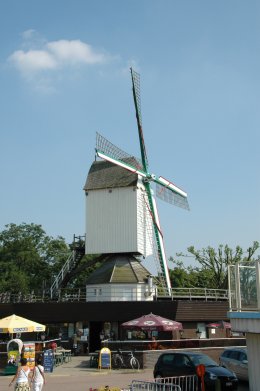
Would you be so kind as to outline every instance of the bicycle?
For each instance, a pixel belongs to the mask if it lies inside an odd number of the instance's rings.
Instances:
[[[121,350],[119,348],[116,354],[115,352],[112,356],[112,364],[113,368],[118,369],[127,368],[131,367],[132,369],[139,370],[140,368],[140,364],[138,360],[134,355],[134,353],[135,352],[131,351],[127,354],[129,357],[127,360],[127,362],[125,362],[124,356]]]

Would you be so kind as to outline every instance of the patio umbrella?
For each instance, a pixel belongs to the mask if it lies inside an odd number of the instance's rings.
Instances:
[[[37,323],[28,319],[13,314],[4,318],[0,319],[0,333],[13,333],[34,332],[38,332],[45,331],[46,326],[39,323]]]
[[[220,322],[215,322],[207,324],[206,327],[211,328],[216,328],[227,329],[231,329],[231,324],[228,322],[222,321],[218,321]]]
[[[147,315],[144,315],[139,318],[122,323],[121,326],[122,327],[129,330],[138,330],[151,331],[166,331],[181,330],[183,329],[182,324],[182,323],[167,319],[157,315],[151,313]]]

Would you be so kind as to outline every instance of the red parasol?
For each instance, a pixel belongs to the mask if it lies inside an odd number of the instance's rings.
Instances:
[[[183,329],[182,324],[182,323],[167,319],[157,315],[150,313],[151,314],[141,316],[141,317],[133,320],[122,323],[121,326],[126,329],[131,330],[136,330],[140,329],[146,331],[164,331],[181,330]]]

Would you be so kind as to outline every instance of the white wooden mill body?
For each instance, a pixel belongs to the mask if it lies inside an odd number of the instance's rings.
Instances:
[[[95,161],[90,168],[84,189],[86,194],[86,254],[130,253],[146,257],[152,254],[152,219],[147,207],[148,203],[147,196],[142,181],[137,177],[139,176],[109,162],[103,161]]]

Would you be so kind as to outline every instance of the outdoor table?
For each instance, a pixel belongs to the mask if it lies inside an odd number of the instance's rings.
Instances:
[[[97,352],[93,353],[91,353],[89,354],[90,358],[89,365],[90,368],[97,368],[98,366],[98,361],[99,353]]]
[[[63,364],[63,356],[62,352],[54,352],[54,358],[55,366],[57,366]]]
[[[71,361],[71,350],[69,349],[62,349],[61,351],[63,354],[63,358],[64,362],[68,362]]]

